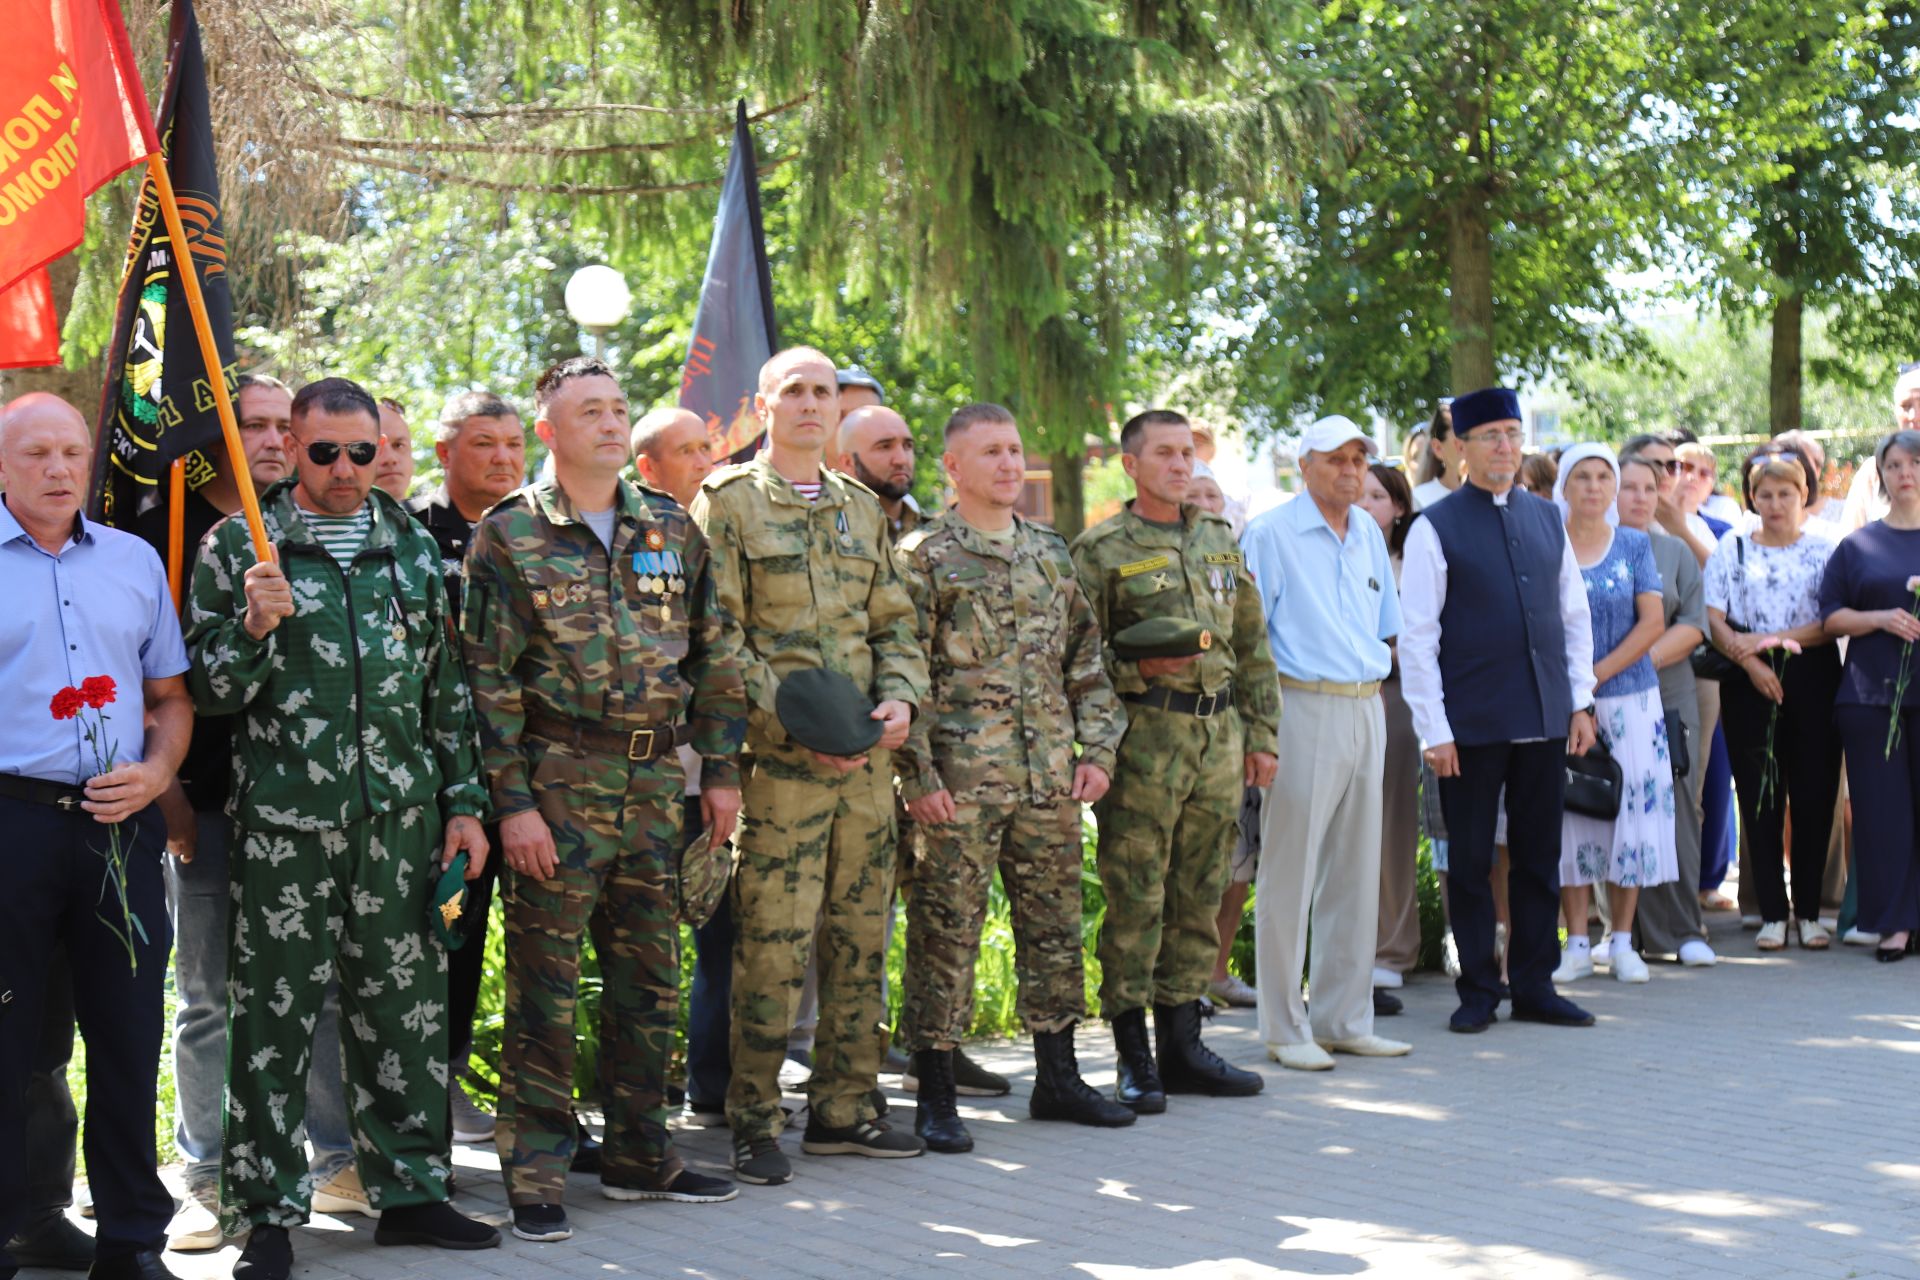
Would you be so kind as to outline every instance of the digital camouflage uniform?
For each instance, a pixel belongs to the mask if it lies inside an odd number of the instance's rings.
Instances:
[[[826,909],[819,933],[819,1025],[808,1091],[812,1113],[824,1125],[841,1129],[874,1117],[866,1095],[874,1086],[882,1052],[882,979],[895,856],[891,754],[875,748],[862,768],[840,775],[788,740],[774,709],[779,680],[796,669],[821,666],[846,674],[875,701],[923,702],[928,668],[914,637],[913,608],[892,567],[886,519],[873,493],[850,479],[823,469],[821,496],[811,504],[762,457],[708,477],[691,510],[712,544],[714,585],[746,678],[750,768],[745,782],[732,905],[736,927],[729,1122],[737,1139],[774,1136],[783,1124],[777,1075],[796,1013],[815,922]]]
[[[746,710],[738,667],[724,656],[705,539],[678,504],[664,494],[620,482],[611,554],[554,480],[542,480],[506,498],[481,519],[468,554],[462,631],[497,820],[538,809],[552,832],[561,868],[550,881],[505,871],[505,1021],[497,1145],[512,1204],[561,1203],[576,1139],[572,1114],[578,974],[583,935],[590,933],[601,968],[600,1063],[608,1109],[603,1174],[666,1186],[682,1169],[666,1130],[665,1078],[676,1025],[679,967],[671,862],[682,830],[684,768],[671,746],[648,762],[565,735],[564,725],[623,735],[689,724],[708,787],[736,787]]]
[[[949,511],[900,541],[894,561],[917,609],[921,643],[929,657],[932,681],[929,699],[896,761],[904,794],[910,801],[946,789],[956,804],[952,823],[923,826],[914,893],[908,902],[906,1045],[916,1051],[961,1040],[971,1023],[975,966],[994,868],[999,867],[1013,913],[1020,1014],[1031,1032],[1063,1031],[1084,1016],[1080,804],[1071,798],[1076,737],[1085,747],[1081,761],[1111,773],[1125,722],[1105,670],[1099,626],[1076,578],[1065,539],[1050,528],[1015,517],[1013,540],[994,542]]]
[[[195,566],[189,612],[190,688],[201,715],[235,715],[234,780],[228,811],[236,826],[229,974],[229,1053],[222,1196],[229,1224],[299,1225],[308,1218],[313,1179],[299,1145],[314,1028],[329,977],[339,973],[345,1072],[358,1168],[372,1206],[379,1211],[447,1199],[447,953],[427,932],[427,898],[437,878],[444,821],[485,813],[468,693],[453,638],[438,549],[395,500],[374,489],[368,542],[344,570],[306,527],[289,478],[262,495],[263,518],[291,587],[296,612],[258,642],[244,630],[243,576],[255,559],[245,521],[228,518],[209,532]]]
[[[1097,865],[1107,904],[1096,953],[1102,966],[1101,1003],[1104,1017],[1152,1005],[1178,1005],[1204,996],[1218,952],[1217,912],[1227,882],[1244,784],[1244,756],[1252,751],[1275,752],[1280,695],[1261,606],[1227,521],[1185,504],[1179,529],[1137,517],[1130,502],[1121,512],[1082,534],[1071,547],[1079,578],[1105,638],[1146,619],[1174,617],[1196,620],[1212,632],[1211,647],[1178,673],[1146,681],[1134,662],[1120,660],[1106,647],[1107,669],[1122,700],[1157,686],[1189,694],[1231,695],[1231,702],[1204,716],[1126,702],[1127,726],[1110,790],[1095,809],[1099,830]]]

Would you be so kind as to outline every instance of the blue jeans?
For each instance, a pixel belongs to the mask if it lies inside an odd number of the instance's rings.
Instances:
[[[224,812],[197,812],[196,858],[189,864],[170,856],[165,859],[168,905],[175,936],[175,980],[179,1003],[174,1023],[173,1052],[177,1106],[176,1146],[187,1165],[185,1177],[189,1185],[219,1177],[223,1106],[227,1067],[227,951],[229,943],[229,851],[232,827]],[[308,1081],[307,1134],[315,1149],[313,1167],[330,1175],[352,1158],[340,1058],[337,985],[330,986],[327,1002],[316,1027],[314,1063]]]
[[[712,919],[694,930],[696,950],[694,977],[689,999],[687,1033],[687,1098],[692,1104],[723,1107],[731,1077],[730,1022],[734,926],[728,896],[724,895]],[[702,816],[697,797],[689,797],[685,811],[683,840],[689,840],[702,829]]]

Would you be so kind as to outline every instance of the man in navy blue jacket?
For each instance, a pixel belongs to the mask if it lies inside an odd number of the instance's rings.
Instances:
[[[1406,540],[1402,585],[1403,627],[1400,643],[1404,694],[1436,777],[1449,833],[1448,897],[1463,972],[1457,982],[1461,1003],[1449,1025],[1456,1032],[1480,1032],[1496,1020],[1496,1007],[1505,996],[1494,948],[1494,908],[1490,882],[1496,820],[1504,788],[1509,831],[1511,925],[1508,958],[1514,1019],[1591,1026],[1593,1017],[1555,992],[1550,977],[1557,961],[1558,869],[1565,776],[1563,753],[1583,754],[1595,739],[1590,619],[1580,573],[1556,507],[1516,487],[1524,435],[1518,397],[1502,387],[1459,396],[1452,404],[1454,432],[1464,447],[1468,483],[1424,511]]]

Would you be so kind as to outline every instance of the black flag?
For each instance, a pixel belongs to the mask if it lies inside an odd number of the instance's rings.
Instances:
[[[221,434],[211,383],[177,274],[180,258],[163,221],[157,194],[150,178],[143,185],[121,285],[97,435],[90,514],[122,529],[165,498],[167,469],[176,458],[189,455],[186,483],[196,489],[214,474],[208,459]],[[170,22],[168,67],[158,120],[162,147],[223,369],[217,373],[232,391],[235,374],[229,281],[200,28],[190,0],[174,0]]]
[[[752,406],[760,368],[777,348],[770,273],[762,224],[754,147],[747,125],[745,103],[737,102],[734,144],[724,181],[689,354],[684,367],[679,402],[707,422],[711,455],[717,460],[750,456],[761,431]]]

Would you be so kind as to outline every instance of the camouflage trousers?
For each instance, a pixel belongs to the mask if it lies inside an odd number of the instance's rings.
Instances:
[[[1129,704],[1127,731],[1119,749],[1112,785],[1095,810],[1098,823],[1097,869],[1107,903],[1096,949],[1102,972],[1100,998],[1104,1017],[1155,1004],[1180,1004],[1204,996],[1218,952],[1217,913],[1229,877],[1244,783],[1243,735],[1237,711],[1231,709],[1207,718]]]
[[[728,1121],[736,1137],[775,1136],[783,1124],[777,1075],[797,1012],[811,946],[817,946],[819,1019],[808,1091],[811,1111],[825,1126],[846,1127],[873,1116],[865,1095],[874,1088],[883,1051],[882,983],[896,854],[890,753],[875,749],[865,767],[837,776],[796,748],[756,754],[745,781],[732,904],[736,928],[733,988],[732,1079],[727,1098]]]
[[[223,1217],[232,1231],[250,1224],[300,1226],[309,1216],[313,1180],[301,1143],[314,1030],[329,977],[339,974],[342,1052],[356,1162],[372,1208],[380,1210],[444,1201],[449,1173],[447,953],[427,931],[427,900],[438,873],[442,822],[433,807],[416,807],[317,832],[241,831],[230,870],[233,898],[229,959],[228,1070],[222,1175]]]
[[[575,1145],[573,1114],[576,1010],[582,942],[590,935],[603,980],[599,1016],[599,1070],[607,1116],[602,1172],[666,1184],[682,1167],[667,1131],[666,1076],[676,1027],[679,986],[678,935],[670,876],[670,856],[682,830],[684,777],[676,757],[648,763],[569,752],[567,748],[535,743],[533,782],[539,808],[553,836],[560,865],[553,878],[543,881],[509,871],[503,879],[505,970],[503,1052],[496,1142],[510,1204],[561,1203]]]
[[[1018,988],[1018,1010],[1029,1031],[1048,1032],[1065,1029],[1084,1017],[1079,803],[1062,796],[1046,804],[957,802],[954,822],[920,828],[923,842],[916,866],[916,890],[908,899],[906,1002],[903,1015],[908,1049],[915,1051],[961,1040],[971,1025],[975,970],[994,869],[999,869],[1011,909]]]

